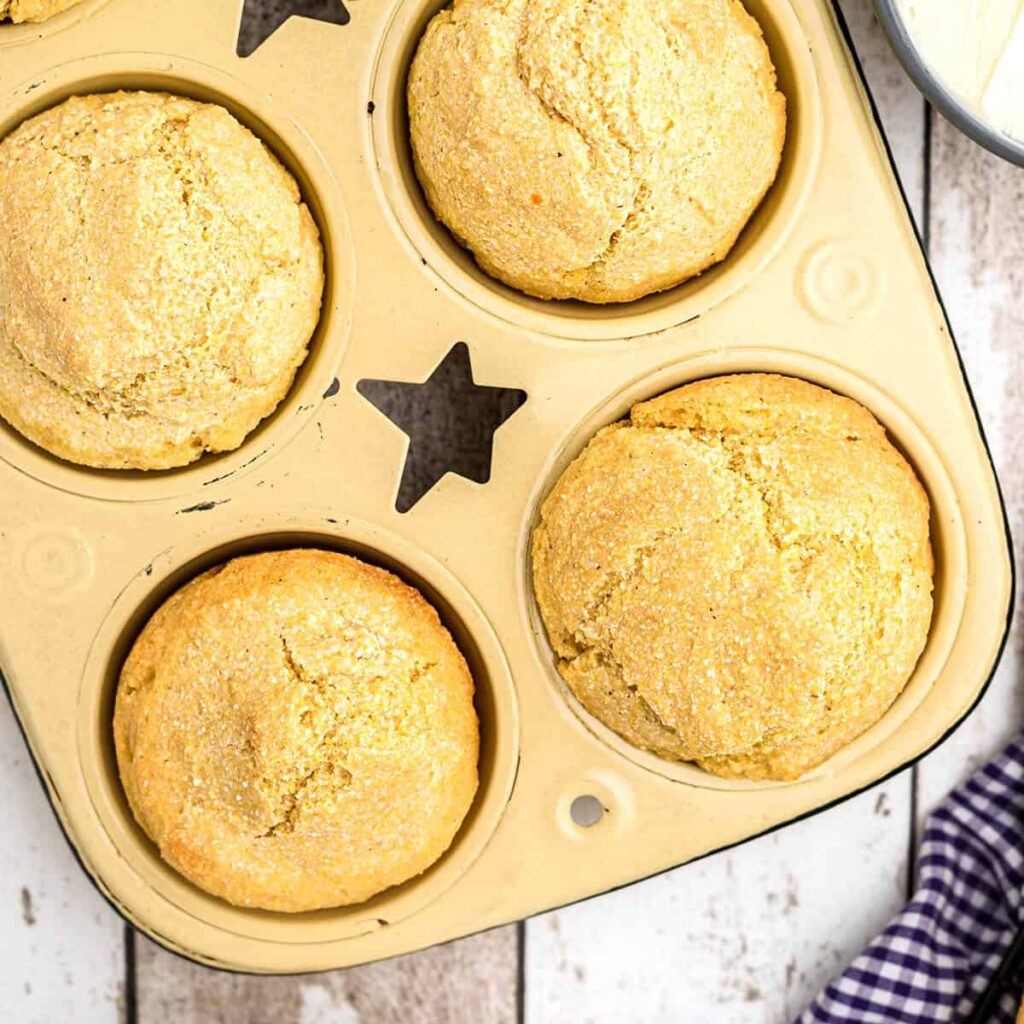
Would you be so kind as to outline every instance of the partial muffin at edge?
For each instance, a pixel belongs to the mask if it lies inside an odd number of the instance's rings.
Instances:
[[[424,872],[448,849],[470,807],[477,787],[478,723],[473,704],[474,686],[467,664],[431,604],[391,573],[341,554],[301,549],[240,557],[195,579],[172,595],[146,624],[123,666],[115,703],[114,733],[119,773],[134,815],[167,862],[200,887],[237,905],[292,912],[358,903]]]
[[[318,322],[323,284],[322,253],[317,229],[291,175],[256,137],[221,106],[161,93],[133,92],[74,97],[20,125],[0,143],[0,359],[0,415],[27,438],[60,458],[101,469],[161,469],[188,464],[206,451],[233,450],[286,396]]]
[[[928,498],[911,468],[866,408],[801,380],[774,375],[746,374],[701,380],[634,407],[629,419],[601,430],[564,473],[544,502],[533,540],[533,579],[538,605],[565,680],[586,709],[630,742],[670,760],[695,761],[717,775],[755,779],[793,779],[814,768],[878,721],[903,689],[926,642],[932,614],[932,564]]]
[[[78,4],[82,0],[0,0],[0,22],[9,21],[16,24],[21,23],[37,23],[42,22]]]
[[[776,176],[785,137],[785,103],[760,26],[738,0],[666,0],[654,3],[631,0],[459,0],[433,17],[420,42],[407,81],[409,124],[416,171],[433,212],[494,278],[531,295],[552,299],[574,298],[596,303],[629,301],[676,285],[723,259]]]

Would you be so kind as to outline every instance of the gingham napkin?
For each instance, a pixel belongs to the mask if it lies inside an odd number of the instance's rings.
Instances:
[[[906,907],[845,971],[831,983],[804,1012],[795,1024],[958,1024],[968,1019],[999,968],[1024,918],[1024,734],[996,760],[982,769],[940,805],[928,819],[917,864],[918,889]],[[993,1024],[1014,1024],[1022,996],[1005,992],[989,1022]]]

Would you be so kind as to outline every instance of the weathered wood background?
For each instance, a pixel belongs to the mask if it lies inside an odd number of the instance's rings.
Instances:
[[[910,886],[908,855],[923,815],[949,788],[997,750],[1021,723],[1020,632],[1015,630],[999,673],[982,705],[952,739],[919,766],[839,808],[731,852],[578,906],[393,962],[317,976],[283,979],[239,977],[207,971],[174,957],[126,928],[86,881],[58,831],[6,703],[0,709],[0,772],[5,781],[5,827],[0,833],[0,1018],[17,1023],[132,1024],[291,1024],[442,1024],[563,1024],[642,1022],[646,1024],[783,1024],[898,909]],[[1024,503],[1024,405],[1024,173],[985,154],[928,109],[896,65],[865,0],[841,0],[949,309],[1004,486],[1013,526],[1019,533]],[[250,9],[274,7],[274,0],[246,0]]]

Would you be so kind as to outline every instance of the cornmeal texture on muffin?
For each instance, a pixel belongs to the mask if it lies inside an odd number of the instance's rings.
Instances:
[[[30,22],[41,22],[76,5],[81,0],[0,0],[0,21],[8,20],[15,23]]]
[[[531,295],[603,303],[631,300],[678,284],[724,258],[776,176],[785,137],[785,103],[760,26],[736,0],[458,0],[433,18],[421,40],[408,79],[409,124],[417,174],[434,213],[492,276]]]
[[[290,387],[318,321],[323,284],[322,255],[317,229],[291,176],[257,138],[222,107],[166,94],[120,93],[76,97],[25,122],[0,142],[0,389],[0,415],[30,440],[66,460],[101,468],[160,469],[187,464],[206,451],[232,450],[277,406]]]
[[[146,624],[125,662],[117,690],[113,728],[119,773],[134,815],[167,862],[200,887],[237,905],[293,912],[357,903],[422,873],[448,849],[472,803],[477,786],[478,723],[473,703],[474,684],[465,661],[434,609],[417,592],[390,573],[340,554],[313,550],[291,550],[238,558],[193,580],[170,597]]]
[[[932,615],[932,563],[928,500],[913,471],[866,408],[801,380],[774,375],[746,374],[702,380],[633,407],[629,419],[601,430],[564,473],[544,503],[533,538],[533,578],[537,601],[564,679],[586,709],[633,744],[671,760],[696,761],[715,775],[760,780],[791,780],[814,768],[877,721],[903,689],[925,644]]]

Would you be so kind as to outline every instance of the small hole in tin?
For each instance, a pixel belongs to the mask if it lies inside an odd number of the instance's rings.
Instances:
[[[597,797],[588,794],[576,797],[572,802],[570,809],[571,818],[576,825],[582,828],[591,828],[600,822],[606,810],[601,802]]]

